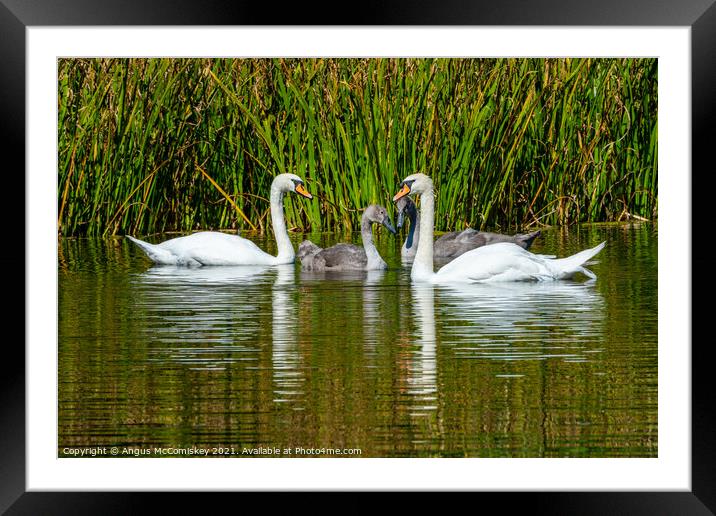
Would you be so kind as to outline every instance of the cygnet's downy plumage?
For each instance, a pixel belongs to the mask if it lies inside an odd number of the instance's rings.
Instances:
[[[524,249],[529,249],[535,239],[540,235],[540,230],[527,234],[506,235],[488,232],[484,232],[469,228],[462,231],[451,232],[441,235],[434,243],[434,258],[439,259],[454,258],[461,255],[470,250],[487,245],[503,242],[515,243]],[[407,237],[401,249],[401,257],[405,260],[412,260],[415,256],[419,239],[420,218],[415,202],[406,195],[395,202],[398,212],[397,227],[401,228],[407,215],[410,225]]]
[[[392,234],[396,233],[389,215],[384,207],[376,205],[371,205],[364,211],[361,221],[361,232],[363,247],[345,243],[341,243],[325,249],[307,240],[302,242],[299,246],[297,256],[301,263],[302,269],[314,271],[372,270],[387,268],[387,263],[383,260],[373,242],[371,225],[375,223],[383,224]]]

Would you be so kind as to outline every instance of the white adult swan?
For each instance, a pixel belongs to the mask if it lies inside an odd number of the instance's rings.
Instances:
[[[363,247],[345,243],[340,243],[328,248],[323,249],[309,240],[302,241],[298,249],[298,257],[304,270],[319,271],[378,270],[387,268],[387,264],[380,255],[373,241],[371,228],[373,223],[379,223],[383,225],[392,233],[396,233],[389,215],[384,207],[376,205],[370,205],[365,210],[361,219],[361,234],[363,242]]]
[[[498,243],[477,248],[460,255],[440,269],[436,274],[433,270],[433,248],[434,204],[433,181],[423,173],[417,173],[407,177],[402,181],[400,190],[394,197],[394,202],[407,194],[421,194],[421,219],[420,236],[411,274],[412,281],[427,281],[433,283],[515,281],[538,280],[555,280],[571,278],[576,272],[581,272],[593,279],[597,278],[592,272],[583,267],[584,263],[594,256],[605,246],[606,241],[591,249],[585,250],[563,259],[556,259],[534,254],[513,243]]]
[[[289,238],[283,212],[283,198],[286,192],[293,192],[311,200],[312,195],[306,190],[302,179],[295,174],[279,174],[273,180],[270,192],[270,204],[272,225],[278,249],[278,255],[274,256],[267,254],[251,241],[236,235],[217,232],[200,232],[176,238],[154,245],[129,236],[126,237],[136,244],[157,264],[190,266],[211,265],[280,265],[294,262],[295,252]]]
[[[434,258],[444,260],[455,258],[472,249],[500,242],[512,242],[525,249],[529,249],[533,242],[540,234],[540,230],[527,234],[508,235],[479,231],[471,228],[465,230],[445,233],[434,241]],[[419,241],[420,218],[415,204],[409,196],[403,196],[395,203],[399,213],[396,227],[401,228],[403,224],[406,213],[410,222],[408,235],[401,249],[401,256],[404,262],[414,259]]]

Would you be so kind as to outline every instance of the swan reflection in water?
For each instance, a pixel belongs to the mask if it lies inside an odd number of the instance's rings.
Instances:
[[[258,361],[258,351],[256,343],[260,334],[262,306],[271,302],[264,293],[272,278],[270,271],[275,268],[264,266],[235,266],[191,268],[171,266],[154,266],[145,272],[134,276],[133,283],[136,293],[133,305],[145,341],[149,343],[151,360],[188,364],[192,369],[221,370],[231,363],[248,360]]]
[[[369,368],[375,366],[375,359],[377,355],[377,349],[385,323],[384,319],[385,315],[381,309],[381,300],[384,296],[384,290],[380,287],[385,275],[385,270],[372,270],[365,272],[365,278],[363,282],[363,308],[364,346]]]
[[[413,316],[417,324],[416,344],[417,348],[413,350],[408,371],[408,391],[414,402],[411,407],[411,414],[416,415],[424,415],[437,409],[437,376],[436,339],[434,297],[434,286],[430,284],[413,284],[411,288],[413,303]]]
[[[605,315],[605,304],[593,281],[583,283],[567,281],[554,282],[521,282],[494,284],[466,284],[443,286],[439,288],[440,316],[445,322],[442,329],[443,343],[454,346],[457,357],[502,360],[540,360],[556,358],[566,361],[588,361],[590,354],[600,351]]]
[[[273,401],[280,403],[296,403],[301,400],[305,380],[302,361],[298,346],[298,313],[295,299],[296,289],[294,264],[276,266],[277,274],[272,289],[272,370],[274,387],[273,394]],[[294,409],[301,409],[300,405],[294,405]]]
[[[394,285],[385,285],[386,269],[376,269],[367,271],[322,271],[300,270],[300,285],[314,285],[319,293],[325,288],[331,293],[337,288],[344,292],[348,291],[360,295],[360,308],[362,312],[362,339],[365,355],[368,360],[368,367],[374,367],[379,344],[385,341],[385,334],[393,330],[386,328],[386,315],[385,308],[389,305],[391,296],[397,294],[397,290]],[[355,313],[343,313],[347,317],[353,317]],[[341,310],[351,310],[345,307]],[[354,300],[351,295],[350,301]]]
[[[146,284],[176,285],[193,285],[228,284],[235,285],[243,283],[253,283],[260,279],[261,275],[273,269],[273,267],[258,265],[228,266],[220,266],[188,267],[165,265],[159,265],[152,267],[140,275],[141,280]]]
[[[556,359],[566,362],[583,362],[591,360],[601,350],[605,313],[605,303],[594,282],[552,282],[538,283],[517,282],[498,284],[464,284],[445,286],[434,286],[427,284],[411,284],[413,318],[416,323],[415,348],[412,352],[408,377],[409,392],[413,397],[412,414],[425,414],[437,408],[436,311],[440,320],[440,344],[452,347],[456,359],[474,359],[511,361]]]

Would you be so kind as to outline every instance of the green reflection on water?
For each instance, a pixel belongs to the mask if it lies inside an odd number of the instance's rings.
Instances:
[[[657,457],[657,225],[581,225],[567,230],[544,230],[532,251],[564,256],[607,239],[608,245],[591,268],[598,276],[596,283],[562,282],[552,285],[514,285],[501,288],[416,288],[410,284],[408,269],[400,267],[399,241],[381,232],[376,244],[391,268],[386,272],[331,275],[301,272],[298,266],[250,270],[239,268],[187,269],[155,268],[126,240],[59,240],[59,449],[84,446],[177,447],[232,447],[241,455],[242,448],[360,448],[362,457]],[[309,235],[313,241],[329,244],[345,239],[342,234]],[[271,239],[255,237],[261,247],[273,252]]]

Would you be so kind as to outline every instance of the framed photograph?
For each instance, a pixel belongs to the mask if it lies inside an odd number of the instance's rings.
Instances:
[[[411,491],[530,492],[520,499],[549,513],[603,514],[617,505],[630,513],[708,514],[713,508],[713,431],[703,352],[692,346],[693,324],[707,308],[692,299],[691,239],[708,206],[692,193],[692,171],[713,136],[716,8],[703,1],[655,8],[641,1],[579,6],[507,4],[502,11],[446,4],[434,12],[403,5],[400,18],[387,9],[359,22],[367,26],[301,26],[285,12],[276,26],[259,26],[264,12],[187,6],[149,10],[112,4],[97,11],[77,2],[37,6],[3,0],[0,10],[5,155],[24,149],[25,235],[25,348],[6,377],[2,508],[18,512],[64,513],[64,507],[133,506],[123,491]],[[327,247],[340,240],[315,228],[342,227],[357,244],[362,217],[374,217],[376,245],[388,263],[400,263],[400,244],[393,245],[393,200],[422,185],[421,169],[434,178],[439,230],[462,230],[484,217],[487,231],[534,233],[536,256],[596,251],[578,264],[578,272],[598,285],[537,293],[413,289],[407,298],[386,287],[410,289],[410,266],[390,277],[363,275],[340,284],[295,268],[253,272],[207,267],[222,259],[197,253],[176,258],[191,269],[151,267],[167,228],[188,234],[200,228],[253,239],[262,255],[279,258],[306,238]],[[560,201],[574,195],[568,186],[602,163],[607,187],[592,182],[591,198],[618,198],[619,182],[630,180],[617,167],[643,167],[652,160],[651,179],[638,178],[639,202],[594,219],[634,223],[563,231],[592,205]],[[531,207],[544,189],[562,193],[542,208],[515,212],[499,188],[528,203],[523,190],[530,177],[500,175],[498,166],[542,160],[551,152],[553,164],[581,153],[586,159],[566,167],[562,186],[535,186]],[[448,160],[473,155],[463,125],[477,121],[503,136],[478,146],[483,155],[482,175],[495,170],[495,203],[478,204],[470,182],[449,186],[461,169]],[[556,128],[532,150],[514,154],[521,118],[533,117],[531,90],[520,85],[534,79],[543,92],[560,89],[536,126]],[[413,142],[365,123],[380,110],[408,135],[409,124],[434,124],[456,148],[439,159],[419,148],[434,134],[427,126]],[[191,144],[154,157],[144,149],[170,144],[161,132],[131,126],[134,117],[167,118],[164,130],[192,132]],[[105,171],[96,176],[122,200],[114,204],[78,178],[90,171],[74,164],[90,157],[103,171],[147,170],[124,183]],[[434,81],[469,108],[491,95],[497,100],[472,111],[435,109],[432,120],[415,110],[430,110]],[[274,197],[277,182],[214,172],[231,164],[264,178],[281,172],[291,195]],[[611,131],[606,114],[590,119],[591,105],[621,113],[614,126],[629,137],[599,140],[600,131]],[[582,127],[560,135],[560,103],[572,102]],[[155,172],[191,177],[191,187],[163,190]],[[402,80],[406,109],[399,110],[398,92],[383,104],[378,89]],[[134,150],[120,159],[96,160],[109,141]],[[349,139],[395,143],[355,156]],[[542,341],[542,349],[499,345],[516,334]],[[155,222],[178,207],[184,211],[170,226]],[[169,105],[186,111],[179,125],[168,119]],[[447,352],[461,361],[451,373],[443,369]],[[323,120],[325,106],[343,103],[331,121]],[[371,226],[361,237],[370,263]],[[629,289],[630,306],[608,289]],[[170,99],[154,109],[148,92]],[[112,262],[98,280],[93,263]],[[279,120],[266,102],[284,102]],[[181,344],[195,338],[211,343],[207,348]],[[603,239],[608,257],[593,265]],[[192,203],[197,195],[212,201],[205,209]],[[358,173],[375,165],[374,182]],[[112,111],[91,111],[92,98]],[[95,202],[90,218],[77,207]],[[504,210],[504,218],[486,219],[491,210]],[[342,334],[346,350],[330,351]],[[330,309],[315,296],[335,297]],[[631,157],[610,162],[611,151]],[[262,147],[236,145],[255,138]],[[345,181],[345,197],[332,194]],[[358,210],[382,199],[385,206]],[[426,208],[427,186],[417,207]],[[612,337],[607,351],[596,343]]]

